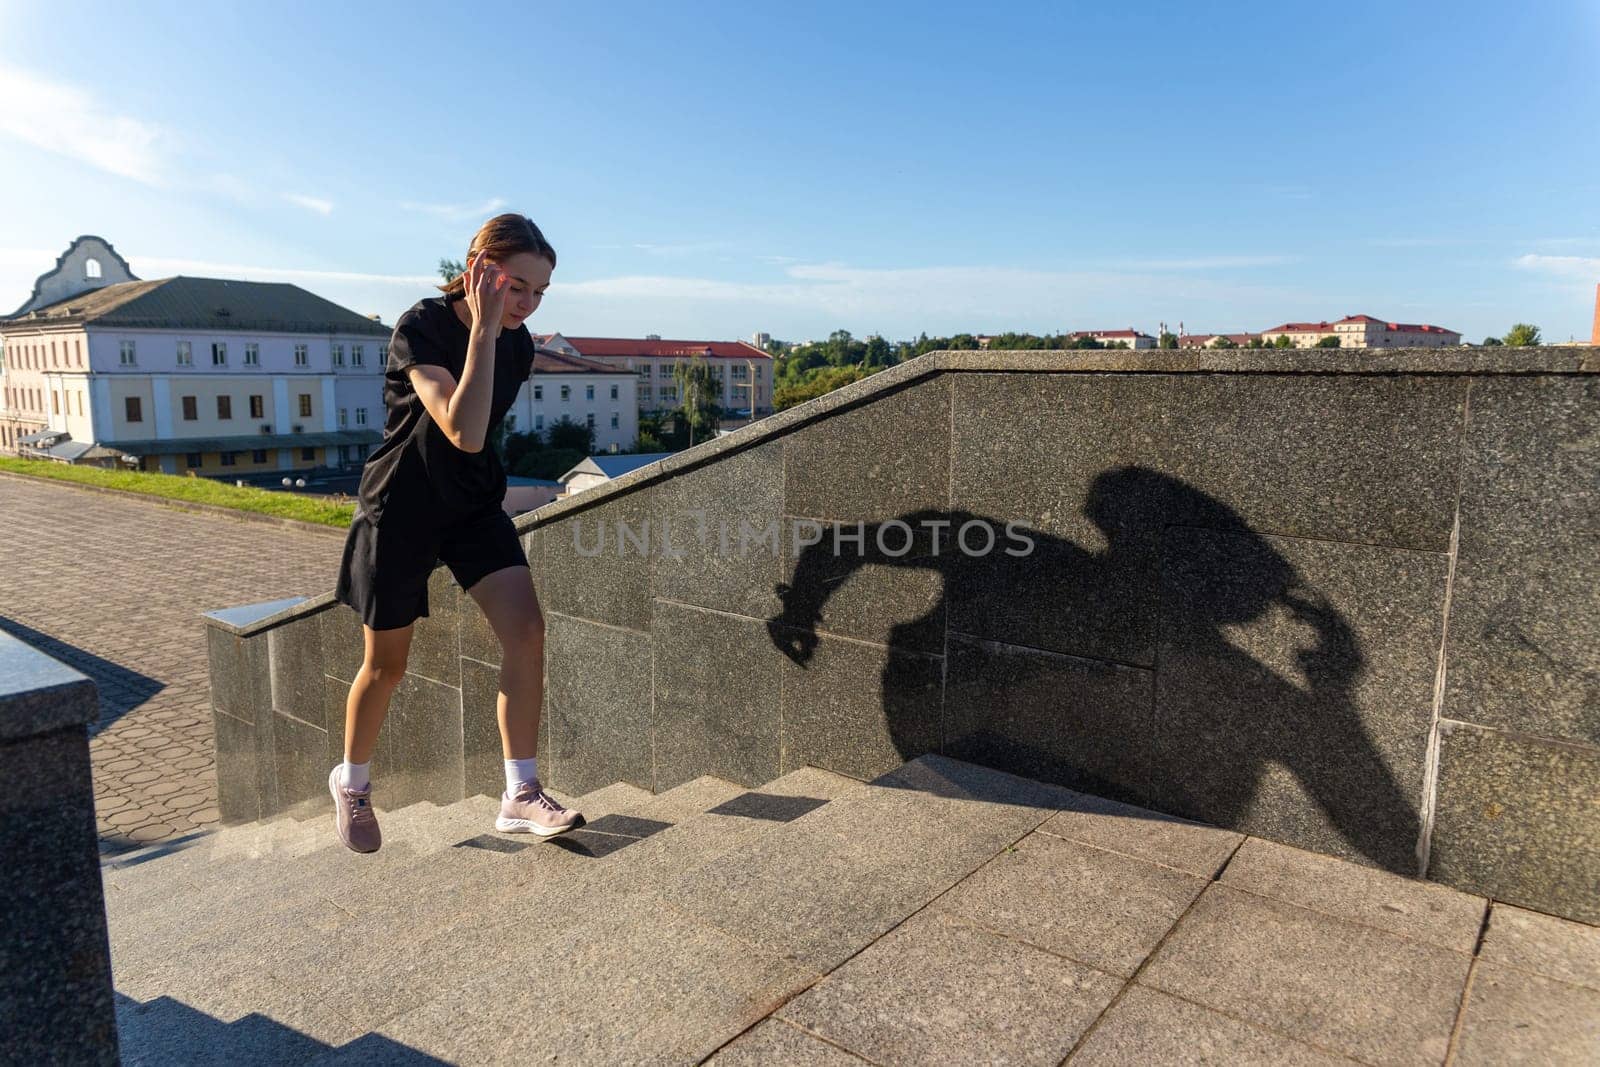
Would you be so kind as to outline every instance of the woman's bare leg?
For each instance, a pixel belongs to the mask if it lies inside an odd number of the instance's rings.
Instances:
[[[404,674],[414,625],[396,629],[376,630],[363,625],[365,648],[363,663],[351,687],[347,700],[344,742],[344,758],[347,763],[362,764],[370,761],[393,694]]]
[[[525,759],[537,756],[538,729],[542,710],[545,624],[528,568],[516,565],[487,575],[467,590],[483,611],[503,650],[497,707],[504,759]]]

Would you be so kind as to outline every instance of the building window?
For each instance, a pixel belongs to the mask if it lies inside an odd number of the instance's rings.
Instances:
[[[216,398],[217,406],[217,416],[219,420],[227,420],[231,419],[231,397],[226,395],[221,395]]]
[[[176,345],[176,362],[178,366],[192,366],[192,343],[189,341],[178,341]]]
[[[542,385],[535,385],[533,388],[533,399],[536,401],[543,401],[543,389]]]
[[[344,345],[335,343],[331,347],[331,362],[333,367],[342,367],[344,364]]]
[[[197,398],[194,396],[182,396],[181,400],[182,418],[186,421],[193,421],[197,420]]]
[[[378,358],[380,362],[386,362],[388,354],[388,350],[389,346],[386,344],[381,344],[378,348]]]
[[[610,386],[610,399],[615,400],[619,399],[619,387],[614,384]]]
[[[570,401],[570,386],[565,384],[560,386],[560,399],[563,401]]]
[[[187,468],[199,468],[202,464],[202,453],[187,453],[185,457],[185,463]]]
[[[367,409],[363,407],[356,409],[356,425],[361,426],[367,425]]]
[[[585,399],[591,401],[595,398],[594,386],[591,384],[585,386],[586,391]]]
[[[232,466],[236,465],[237,459],[237,452],[225,451],[220,453],[220,462],[222,466]]]
[[[653,387],[648,385],[643,385],[638,388],[639,399],[644,402],[648,403],[653,401]]]
[[[119,349],[119,362],[121,366],[132,366],[136,364],[136,346],[134,341],[130,340],[125,340],[120,342]]]
[[[312,399],[310,394],[298,394],[298,409],[300,417],[310,417],[312,414]]]
[[[619,413],[613,412],[610,417],[610,427],[614,429],[619,428]]]
[[[637,373],[639,378],[644,379],[650,379],[651,375],[651,366],[647,364],[638,368]]]
[[[213,342],[211,346],[213,366],[225,366],[227,363],[227,346],[225,342]]]
[[[244,366],[259,366],[259,345],[255,343],[246,343],[244,347]]]
[[[353,344],[351,347],[351,366],[360,367],[364,366],[364,346],[360,344]]]
[[[100,263],[97,259],[89,258],[85,262],[85,280],[101,279],[102,275],[102,268]]]
[[[60,394],[55,390],[50,390],[52,414],[60,414],[60,405],[59,398]]]
[[[341,429],[348,427],[348,409],[344,408],[340,408],[338,414],[338,424]]]
[[[300,450],[302,461],[315,461],[316,457],[316,451],[314,447],[305,447]]]
[[[264,398],[260,395],[251,395],[249,398],[249,418],[256,419],[264,418]]]
[[[294,365],[298,367],[304,367],[308,366],[308,346],[305,344],[296,344],[294,347]]]
[[[535,430],[540,431],[544,430],[544,416],[541,414],[535,416]]]

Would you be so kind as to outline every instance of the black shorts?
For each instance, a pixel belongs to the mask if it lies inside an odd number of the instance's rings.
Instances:
[[[511,519],[496,506],[449,525],[428,527],[396,523],[376,525],[358,508],[347,536],[335,597],[357,611],[365,624],[375,630],[402,628],[428,615],[428,580],[439,561],[448,566],[458,585],[466,591],[488,574],[510,567],[527,567],[527,559]]]

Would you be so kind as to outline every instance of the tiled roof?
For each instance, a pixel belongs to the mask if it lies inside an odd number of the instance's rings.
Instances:
[[[743,341],[734,342],[584,337],[575,337],[563,335],[566,341],[586,357],[667,357],[690,358],[695,357],[771,360],[770,354]]]
[[[292,284],[180,277],[120,283],[67,298],[3,322],[48,325],[89,324],[112,327],[228,331],[355,334],[389,337],[393,329]]]
[[[1071,336],[1079,337],[1086,336],[1094,338],[1114,338],[1118,339],[1129,338],[1147,338],[1151,336],[1132,329],[1125,330],[1099,331],[1082,331],[1076,332]]]
[[[1290,322],[1262,331],[1263,334],[1270,333],[1324,332],[1332,332],[1334,325],[1327,322],[1312,323],[1308,322]]]
[[[635,372],[623,368],[619,368],[592,360],[577,357],[552,349],[537,346],[533,371],[538,374],[607,374],[631,377]]]

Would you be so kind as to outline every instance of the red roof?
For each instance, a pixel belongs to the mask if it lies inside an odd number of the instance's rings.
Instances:
[[[1321,332],[1332,332],[1333,326],[1327,322],[1311,323],[1305,322],[1287,323],[1262,331],[1263,334],[1274,333]]]
[[[666,357],[689,358],[701,356],[711,359],[724,358],[744,360],[751,359],[771,360],[769,354],[743,341],[731,342],[582,337],[565,336],[566,341],[587,357]]]
[[[1079,331],[1071,335],[1075,337],[1086,336],[1096,338],[1134,338],[1151,336],[1132,329],[1125,330],[1103,331]]]
[[[541,346],[535,346],[534,374],[598,374],[631,375],[635,372],[591,360],[573,356],[563,352]]]
[[[1186,334],[1179,337],[1179,348],[1206,347],[1219,336],[1225,336],[1237,346],[1243,347],[1259,335],[1247,333],[1238,333],[1225,335],[1209,334]]]
[[[1368,315],[1352,315],[1340,320],[1336,325],[1352,323],[1358,323],[1382,326],[1388,331],[1395,332],[1422,332],[1457,333],[1457,332],[1433,325],[1425,324],[1410,324],[1387,322]]]

